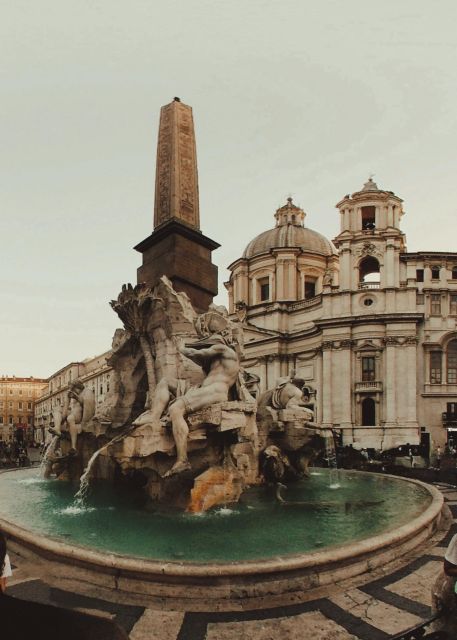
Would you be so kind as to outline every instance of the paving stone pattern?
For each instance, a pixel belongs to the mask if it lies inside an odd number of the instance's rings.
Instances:
[[[441,568],[444,552],[453,534],[457,532],[457,490],[449,485],[437,484],[452,512],[455,521],[447,535],[400,568],[386,575],[346,590],[333,593],[328,597],[293,605],[252,611],[187,613],[175,611],[162,611],[136,606],[115,603],[51,587],[35,576],[31,575],[29,567],[21,569],[20,561],[13,556],[14,576],[7,593],[18,598],[60,606],[109,618],[124,628],[133,640],[298,640],[311,637],[316,640],[385,640],[431,618],[431,588]]]

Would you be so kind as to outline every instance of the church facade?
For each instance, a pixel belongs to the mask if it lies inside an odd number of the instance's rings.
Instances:
[[[457,253],[425,252],[407,253],[405,236],[401,229],[402,200],[391,191],[381,190],[370,178],[361,190],[346,196],[337,204],[340,214],[340,232],[333,242],[305,226],[305,213],[288,198],[287,204],[276,211],[276,225],[250,241],[240,259],[228,266],[231,274],[226,286],[229,298],[229,312],[247,325],[245,333],[246,369],[260,377],[261,391],[274,386],[277,380],[295,371],[295,375],[304,379],[319,423],[337,431],[343,444],[384,450],[407,444],[431,447],[457,442],[457,292]]]

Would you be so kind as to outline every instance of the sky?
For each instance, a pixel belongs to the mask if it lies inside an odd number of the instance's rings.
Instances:
[[[457,3],[453,0],[343,0],[39,0],[0,0],[0,263],[1,285],[0,326],[0,375],[47,377],[69,362],[99,354],[110,348],[113,331],[121,324],[108,304],[125,282],[135,282],[141,255],[132,248],[152,232],[156,149],[160,107],[177,96],[193,107],[197,144],[202,232],[223,245],[212,256],[219,269],[219,304],[225,303],[226,266],[238,258],[251,238],[274,225],[273,213],[290,196],[307,212],[306,225],[332,239],[339,233],[339,215],[334,205],[346,194],[359,190],[371,173],[380,188],[391,190],[405,200],[402,225],[409,250],[457,251],[455,229],[457,177]]]

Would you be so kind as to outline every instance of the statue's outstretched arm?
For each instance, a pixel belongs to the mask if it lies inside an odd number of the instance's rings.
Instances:
[[[181,347],[180,352],[185,356],[191,359],[196,362],[202,362],[207,360],[212,359],[223,353],[227,350],[227,347],[221,344],[215,345],[208,348],[196,349],[188,347]]]

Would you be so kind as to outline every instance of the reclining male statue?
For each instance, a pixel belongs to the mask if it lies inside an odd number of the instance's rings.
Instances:
[[[151,408],[142,414],[134,421],[132,425],[157,425],[167,408],[177,452],[177,458],[175,463],[165,476],[165,478],[190,469],[187,440],[189,429],[184,416],[218,403],[226,402],[229,398],[229,391],[239,380],[240,372],[239,345],[228,328],[229,320],[210,311],[211,316],[205,328],[205,333],[210,333],[190,346],[178,347],[182,354],[201,366],[206,376],[199,386],[188,387],[185,380],[163,378],[156,386]]]

